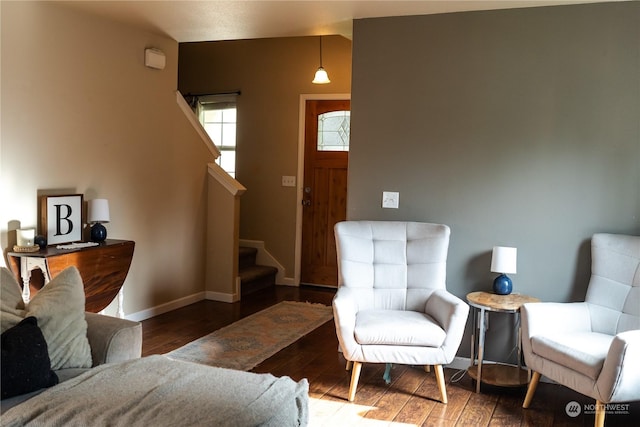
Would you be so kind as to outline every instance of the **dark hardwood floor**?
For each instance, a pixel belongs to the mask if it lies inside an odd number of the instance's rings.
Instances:
[[[310,385],[310,426],[317,426],[515,426],[593,426],[594,415],[587,413],[593,401],[564,387],[547,383],[540,383],[530,409],[521,409],[526,389],[483,386],[481,394],[476,394],[474,384],[467,374],[453,383],[452,378],[458,378],[462,373],[445,368],[449,403],[445,405],[436,400],[439,396],[434,373],[425,373],[422,367],[394,366],[392,373],[392,383],[388,386],[382,378],[385,365],[364,364],[354,404],[346,402],[351,375],[345,369],[345,360],[337,351],[338,345],[333,322],[328,322],[254,368],[252,372],[269,373],[278,376],[289,376],[296,380],[307,378]],[[241,302],[232,304],[209,301],[204,301],[143,321],[143,355],[163,354],[244,317],[284,300],[317,302],[330,305],[334,294],[334,290],[311,287],[291,287],[277,286],[275,290],[267,290],[243,297]],[[640,401],[619,408],[621,414],[607,413],[605,426],[640,426]],[[565,409],[568,403],[576,401],[584,411],[576,417],[569,417]]]

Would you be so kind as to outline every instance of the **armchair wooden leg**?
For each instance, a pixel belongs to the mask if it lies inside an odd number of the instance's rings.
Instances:
[[[344,368],[348,371],[352,369],[353,362],[349,360],[347,360],[346,364],[346,368]]]
[[[607,406],[598,400],[596,400],[596,404],[595,423],[594,422],[595,427],[604,427],[604,422],[606,413],[605,409],[606,407]]]
[[[448,402],[447,397],[445,381],[445,379],[442,365],[434,365],[436,378],[438,386],[441,396],[441,402],[445,404]]]
[[[353,367],[352,371],[351,382],[349,392],[348,399],[351,403],[354,401],[357,387],[361,370],[362,364],[361,362],[353,362]]]
[[[533,396],[536,390],[541,374],[538,372],[534,371],[531,378],[525,398],[523,405],[523,408],[528,408],[533,398]]]
[[[426,373],[430,373],[431,371],[431,367],[430,365],[426,365],[425,364],[424,369]]]

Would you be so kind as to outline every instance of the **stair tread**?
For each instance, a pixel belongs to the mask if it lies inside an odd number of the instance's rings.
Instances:
[[[275,286],[275,280],[278,270],[276,267],[256,264],[258,249],[254,247],[244,246],[240,246],[238,252],[239,263],[238,264],[238,274],[240,278],[241,286],[241,293],[243,296],[257,291]]]
[[[271,266],[257,265],[253,265],[253,266],[241,268],[238,272],[242,282],[246,282],[267,276],[276,274],[278,270],[277,268]]]
[[[238,253],[238,262],[239,260],[238,266],[240,270],[250,267],[256,264],[256,260],[258,249],[253,247],[244,247],[240,246]]]
[[[253,247],[240,246],[239,249],[239,256],[250,255],[256,254],[257,252],[257,248]]]

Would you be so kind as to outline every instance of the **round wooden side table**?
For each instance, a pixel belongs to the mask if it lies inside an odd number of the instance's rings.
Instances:
[[[487,292],[480,291],[467,294],[466,298],[473,311],[473,325],[471,343],[471,365],[468,370],[469,375],[476,381],[476,392],[480,391],[481,382],[498,386],[513,387],[525,385],[529,382],[529,372],[522,368],[521,353],[520,307],[526,303],[540,302],[538,298],[520,294],[499,295]],[[500,312],[516,315],[517,351],[517,366],[501,363],[495,363],[483,365],[485,338],[487,328],[488,312]]]

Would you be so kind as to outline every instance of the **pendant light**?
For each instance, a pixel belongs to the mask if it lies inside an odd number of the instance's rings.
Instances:
[[[312,82],[312,83],[317,84],[325,84],[330,83],[327,72],[325,70],[322,65],[322,36],[320,36],[320,65],[318,69],[315,74],[315,76]]]

